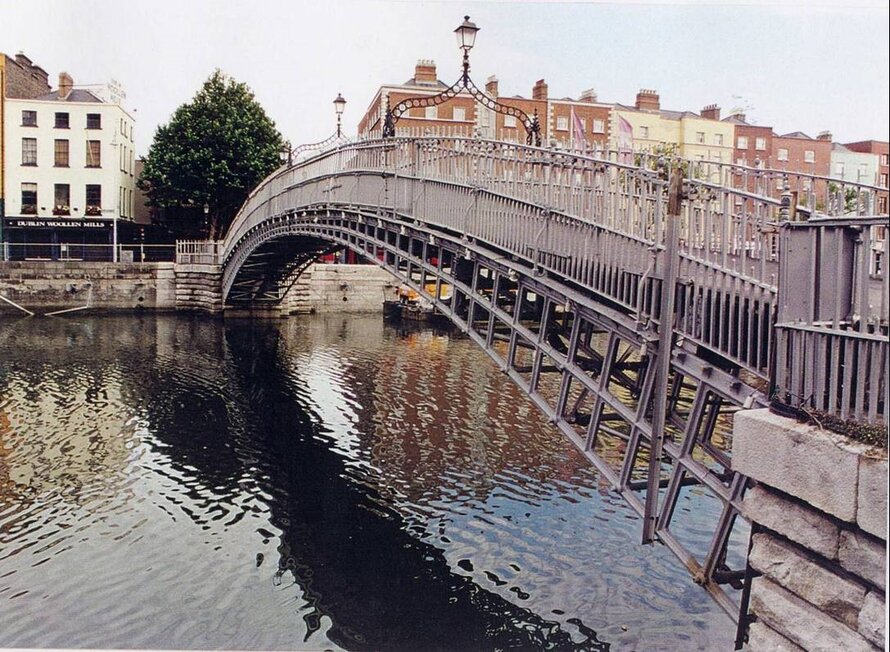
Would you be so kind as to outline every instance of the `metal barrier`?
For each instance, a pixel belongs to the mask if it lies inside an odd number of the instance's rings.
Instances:
[[[815,218],[808,221],[783,223],[781,229],[780,276],[776,330],[776,352],[773,395],[779,401],[804,410],[812,409],[846,420],[887,425],[888,329],[888,305],[890,293],[885,257],[888,225],[885,217],[852,217],[848,218]]]
[[[205,240],[193,241],[179,240],[176,244],[176,257],[175,259],[178,264],[193,264],[218,265],[220,261],[220,254],[222,242],[218,241]]]
[[[665,267],[666,181],[660,175],[667,161],[636,154],[633,166],[619,162],[615,152],[599,152],[601,158],[513,143],[454,137],[422,137],[357,142],[331,149],[296,165],[278,170],[255,189],[236,216],[220,251],[220,262],[225,268],[238,245],[257,229],[274,228],[274,222],[300,207],[360,208],[423,222],[495,248],[611,300],[633,315],[641,326],[660,324],[659,300]],[[886,189],[810,175],[708,162],[686,161],[686,193],[677,227],[679,263],[674,329],[684,338],[800,397],[805,388],[789,384],[792,372],[773,378],[783,364],[802,364],[788,331],[814,327],[821,339],[829,336],[822,323],[807,324],[783,311],[776,330],[776,291],[780,284],[780,258],[794,247],[780,241],[780,223],[812,216],[814,183],[839,183],[840,194],[864,197]],[[838,322],[831,332],[857,333],[859,339],[879,337],[879,331],[864,331],[861,324],[887,324],[886,304],[875,314],[869,312],[870,297],[882,283],[886,219],[847,215],[836,219],[844,225],[868,223],[873,244],[859,247],[856,261],[849,260],[851,278],[872,278],[869,283],[859,282],[852,291],[853,315],[866,315],[865,320]],[[839,376],[837,390],[826,390],[821,409],[874,418],[883,409],[851,386],[862,378],[858,373],[847,382]],[[801,297],[791,284],[815,276],[817,258],[807,258],[809,276],[784,273],[785,291]],[[873,375],[869,368],[869,391],[878,391],[886,375],[878,362]],[[809,199],[795,198],[794,184],[801,187],[809,182]],[[814,217],[803,230],[830,223]],[[845,213],[847,206],[830,202],[828,207]],[[233,277],[224,269],[225,290]],[[842,397],[829,400],[830,391],[839,391]],[[881,356],[883,344],[869,345]],[[844,391],[852,402],[842,409]],[[808,382],[794,371],[795,383]]]
[[[5,251],[5,259],[10,261],[103,262],[112,262],[115,258],[115,247],[117,251],[117,259],[119,263],[173,262],[175,258],[176,247],[172,244],[112,244],[32,242],[25,243],[5,242],[3,246]]]

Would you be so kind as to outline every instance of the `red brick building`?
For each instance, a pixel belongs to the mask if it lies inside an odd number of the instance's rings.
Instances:
[[[748,124],[745,113],[736,113],[727,117],[722,121],[734,124],[735,134],[735,141],[733,145],[733,162],[738,165],[767,168],[771,166],[771,155],[774,135],[772,127]]]
[[[485,85],[485,93],[504,105],[518,108],[532,118],[537,114],[541,133],[542,143],[568,147],[570,143],[582,149],[572,128],[572,113],[578,117],[585,141],[583,148],[590,150],[607,147],[611,120],[611,105],[600,104],[594,91],[585,91],[578,100],[570,98],[552,99],[548,97],[548,86],[542,78],[533,86],[530,98],[517,95],[510,97],[500,96],[498,79],[491,75]],[[457,96],[437,106],[412,108],[403,114],[396,125],[396,135],[437,135],[472,136],[524,143],[528,136],[520,118],[502,114],[481,105],[464,89]],[[375,95],[358,125],[358,135],[365,137],[379,136],[382,131],[387,105],[394,107],[403,99],[436,95],[449,86],[438,79],[435,62],[420,59],[416,65],[413,77],[403,84],[382,86]]]
[[[888,176],[890,174],[890,145],[887,141],[868,140],[844,144],[848,149],[858,152],[875,154],[879,157],[878,166],[878,172],[877,185],[884,188],[888,188]],[[876,208],[877,212],[885,215],[888,211],[888,194],[886,193],[878,193]]]

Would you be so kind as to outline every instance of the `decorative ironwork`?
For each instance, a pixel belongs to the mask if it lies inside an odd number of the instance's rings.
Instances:
[[[342,134],[342,114],[347,102],[339,92],[337,96],[333,102],[337,118],[336,129],[332,135],[318,142],[302,144],[292,149],[287,142],[283,151],[287,154],[287,163],[289,167],[295,163],[303,153],[314,151],[322,151],[331,146],[352,142]]]
[[[532,117],[518,107],[502,104],[478,88],[470,77],[468,52],[472,45],[463,46],[463,64],[461,77],[448,88],[432,96],[421,96],[405,98],[394,107],[390,107],[388,97],[383,129],[383,138],[395,138],[395,125],[404,113],[414,108],[424,108],[443,104],[457,97],[462,89],[467,91],[478,103],[490,110],[520,119],[526,132],[526,144],[540,147],[542,143],[539,121],[536,108]],[[469,20],[469,16],[465,16],[465,22],[457,31],[468,26],[474,30],[479,30]]]

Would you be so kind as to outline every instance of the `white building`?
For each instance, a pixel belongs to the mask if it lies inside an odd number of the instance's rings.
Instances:
[[[830,158],[830,177],[854,183],[869,185],[877,185],[878,179],[879,158],[877,154],[854,151],[839,143],[833,143]]]
[[[111,248],[102,246],[117,243],[120,232],[131,225],[134,213],[135,175],[134,119],[120,104],[104,102],[91,91],[74,87],[72,79],[67,73],[60,73],[58,89],[31,99],[4,98],[4,191],[5,199],[4,237],[10,258],[111,258]]]

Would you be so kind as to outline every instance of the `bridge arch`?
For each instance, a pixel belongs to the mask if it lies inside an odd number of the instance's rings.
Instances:
[[[513,144],[461,139],[400,139],[347,145],[274,173],[251,194],[231,227],[222,248],[222,290],[228,305],[248,305],[279,300],[306,264],[330,248],[347,248],[383,267],[445,314],[506,372],[642,517],[652,519],[657,537],[670,548],[733,617],[738,617],[738,604],[725,587],[740,580],[743,570],[726,567],[727,549],[747,480],[732,471],[728,453],[717,444],[720,415],[744,406],[765,405],[764,393],[744,379],[763,377],[767,362],[761,351],[771,323],[774,288],[753,278],[771,263],[761,257],[759,270],[744,269],[753,256],[723,231],[724,260],[743,259],[733,280],[759,286],[759,301],[729,301],[722,289],[726,276],[701,274],[687,281],[675,325],[681,335],[671,353],[667,426],[674,434],[665,439],[655,510],[646,506],[647,472],[652,441],[659,301],[661,289],[666,182],[650,169]],[[688,484],[697,484],[722,506],[708,551],[693,553],[671,530],[677,502]],[[706,193],[685,219],[685,271],[708,269],[710,252],[695,253],[696,243],[718,198]],[[747,347],[719,347],[732,323],[745,326]],[[739,226],[763,252],[765,237],[745,221]]]

